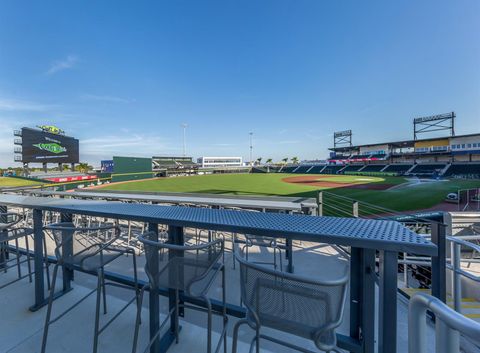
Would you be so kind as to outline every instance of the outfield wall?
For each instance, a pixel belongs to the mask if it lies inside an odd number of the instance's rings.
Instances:
[[[152,178],[154,174],[152,170],[152,158],[126,157],[113,156],[113,167],[112,182],[128,181],[133,180],[138,180]]]

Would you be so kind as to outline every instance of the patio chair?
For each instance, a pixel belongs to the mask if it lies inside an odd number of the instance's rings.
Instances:
[[[260,248],[271,249],[273,250],[273,262],[263,261],[256,261],[253,263],[262,264],[269,264],[273,265],[274,269],[277,269],[277,265],[278,263],[281,271],[283,271],[283,265],[281,251],[281,247],[278,243],[277,238],[273,237],[266,236],[262,236],[247,234],[242,234],[245,238],[244,247],[243,245],[242,251],[245,252],[247,260],[249,256],[249,249],[254,246],[256,246]],[[232,255],[233,269],[235,269],[235,245],[242,242],[237,240],[238,236],[238,233],[232,233],[231,237],[232,249]],[[247,209],[236,207],[225,207],[225,209],[234,211],[253,212],[262,212],[258,210]],[[278,253],[279,259],[277,262],[277,254]]]
[[[29,238],[33,233],[33,229],[19,226],[20,222],[22,221],[22,217],[20,214],[11,212],[1,212],[0,217],[0,270],[3,270],[5,274],[10,269],[16,267],[17,269],[17,278],[0,285],[0,290],[24,278],[29,277],[29,281],[32,282],[32,278],[31,257],[29,245]],[[19,245],[19,239],[24,238],[25,250],[22,251]],[[22,269],[21,265],[25,263],[27,264],[27,274],[22,274]],[[15,258],[10,258],[11,254],[15,254]],[[14,245],[9,244],[13,241]]]
[[[225,353],[227,348],[226,335],[227,321],[226,308],[225,267],[220,260],[224,247],[224,242],[220,239],[208,243],[196,245],[177,245],[157,241],[152,238],[156,236],[154,232],[148,232],[137,238],[144,244],[146,259],[145,270],[150,283],[141,290],[140,301],[135,328],[133,352],[137,352],[137,346],[140,323],[143,294],[146,289],[155,290],[168,288],[175,293],[174,305],[168,312],[166,317],[161,323],[158,331],[154,334],[145,350],[146,353],[157,338],[164,327],[173,318],[176,342],[179,342],[179,308],[187,308],[207,313],[207,352],[212,353],[212,314],[219,315],[223,318],[223,329],[214,352],[218,352],[223,342]],[[222,310],[218,312],[213,310],[211,302],[207,294],[220,271],[221,272],[222,288]],[[192,297],[203,302],[205,306],[187,304],[180,301],[181,294]]]
[[[130,304],[136,301],[138,306],[138,297],[139,291],[137,277],[136,255],[134,249],[127,247],[115,245],[121,234],[120,228],[112,225],[104,225],[89,227],[76,227],[72,222],[62,222],[45,226],[44,230],[55,240],[55,255],[57,260],[53,272],[49,296],[42,343],[41,352],[45,353],[46,349],[49,327],[53,323],[57,321],[77,306],[92,294],[96,292],[96,301],[95,322],[93,346],[93,353],[97,352],[99,336]],[[103,313],[107,314],[106,285],[129,289],[133,287],[105,281],[104,267],[120,257],[131,253],[134,271],[135,291],[135,296],[126,303],[104,326],[100,327],[100,313],[101,301],[103,296]],[[55,318],[51,318],[52,305],[55,295],[55,284],[60,266],[69,270],[80,270],[97,276],[97,286],[81,299]]]
[[[264,339],[300,352],[312,353],[312,351],[286,341],[270,336],[261,333],[261,329],[266,327],[313,341],[317,348],[323,351],[336,351],[336,338],[335,329],[341,325],[346,298],[348,278],[347,265],[343,275],[335,280],[322,281],[273,270],[266,267],[248,262],[237,253],[236,257],[240,265],[240,275],[241,297],[247,311],[246,318],[238,321],[234,327],[232,352],[237,353],[238,335],[240,325],[247,324],[255,331],[255,335],[251,342],[250,353],[256,346],[256,353],[260,353],[260,340]]]

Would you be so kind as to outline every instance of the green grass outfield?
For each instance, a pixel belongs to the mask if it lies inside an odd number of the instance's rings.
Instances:
[[[185,192],[223,194],[252,195],[269,195],[292,196],[315,197],[317,191],[322,189],[331,192],[398,211],[406,211],[430,208],[442,202],[449,192],[455,192],[459,189],[480,187],[480,180],[452,180],[400,187],[387,190],[372,190],[344,188],[339,187],[333,188],[323,188],[315,186],[288,183],[281,180],[287,177],[294,177],[303,176],[299,174],[289,174],[223,174],[165,178],[106,185],[102,190],[117,190],[163,192]],[[323,181],[333,181],[338,183],[375,184],[375,183],[397,185],[405,183],[406,179],[399,177],[373,177],[342,175],[333,175],[329,176],[321,175]]]
[[[4,177],[0,177],[0,188],[13,187],[29,186],[42,184],[43,183],[22,179],[18,178]]]

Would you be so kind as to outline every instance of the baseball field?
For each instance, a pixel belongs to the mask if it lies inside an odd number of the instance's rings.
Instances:
[[[431,180],[427,181],[415,180],[409,180],[402,177],[381,177],[338,175],[310,175],[273,173],[271,174],[221,174],[163,178],[110,184],[102,187],[102,190],[115,190],[165,192],[185,192],[219,194],[250,195],[265,195],[315,197],[319,190],[323,190],[333,193],[398,211],[406,211],[421,210],[440,207],[447,194],[461,189],[474,188],[480,188],[480,180]]]
[[[41,183],[34,181],[27,180],[18,178],[4,177],[0,177],[0,188],[11,187],[20,187],[25,186],[40,185]]]

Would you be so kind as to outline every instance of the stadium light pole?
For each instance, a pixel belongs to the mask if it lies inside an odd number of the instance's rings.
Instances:
[[[183,156],[186,157],[186,128],[189,126],[185,123],[182,123],[181,125],[183,129]]]
[[[253,139],[253,132],[249,132],[250,138],[250,166],[252,166],[252,162],[253,146],[252,137]]]

